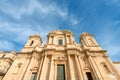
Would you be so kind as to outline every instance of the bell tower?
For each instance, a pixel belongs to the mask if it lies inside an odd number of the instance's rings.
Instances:
[[[88,33],[82,33],[80,37],[81,45],[82,49],[84,53],[84,57],[83,58],[86,65],[88,65],[88,70],[90,70],[90,72],[85,73],[87,74],[88,77],[90,73],[91,74],[94,74],[91,76],[93,76],[95,80],[112,80],[112,79],[116,80],[120,78],[118,73],[114,66],[114,65],[110,59],[109,58],[109,57],[106,52],[108,51],[102,49],[100,45],[99,45],[95,39],[92,34]],[[91,71],[92,69],[94,71]]]
[[[82,33],[82,35],[80,37],[80,41],[84,49],[98,50],[102,50],[102,49],[95,39],[93,35],[89,33],[84,33],[86,32]]]
[[[22,52],[31,51],[32,50],[37,46],[41,46],[42,44],[42,37],[41,39],[40,35],[36,34],[32,35],[29,37],[29,39],[22,50]]]

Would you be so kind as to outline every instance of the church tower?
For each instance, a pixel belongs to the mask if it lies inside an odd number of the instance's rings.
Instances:
[[[42,43],[42,38],[37,34],[30,36],[28,40],[25,45],[21,51],[15,54],[15,51],[13,55],[12,51],[9,56],[9,54],[4,55],[5,52],[0,52],[0,74],[0,80],[120,80],[120,69],[118,69],[115,65],[117,65],[117,63],[114,65],[114,63],[112,62],[107,54],[107,51],[101,48],[101,47],[95,39],[93,35],[89,33],[85,33],[85,32],[80,35],[80,42],[81,44],[76,43],[74,39],[74,35],[71,31],[67,30],[54,30],[56,31],[51,31],[47,36],[47,40],[45,44],[43,46]],[[5,70],[5,63],[6,63],[6,65],[10,64],[8,65]],[[3,65],[4,63],[4,66],[1,67],[2,64]],[[2,63],[1,63],[3,60],[4,62]]]
[[[88,33],[82,33],[82,35],[80,37],[81,45],[83,49],[84,53],[84,57],[83,59],[85,60],[82,60],[88,63],[86,63],[88,66],[90,71],[88,75],[88,72],[86,73],[88,77],[89,76],[90,72],[93,77],[93,79],[98,80],[116,80],[120,79],[120,75],[116,69],[115,69],[114,65],[111,60],[110,61],[108,54],[107,56],[106,50],[103,50],[99,44],[97,42],[92,34]]]
[[[27,51],[31,51],[35,49],[35,47],[43,45],[42,44],[42,37],[41,39],[40,35],[36,34],[32,35],[29,37],[29,39],[25,45],[21,52]]]

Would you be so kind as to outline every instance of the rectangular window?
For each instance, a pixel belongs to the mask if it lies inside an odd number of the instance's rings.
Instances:
[[[58,64],[57,67],[57,80],[65,80],[65,68],[64,64]]]
[[[63,43],[62,39],[60,39],[58,43],[60,45],[64,44]]]
[[[34,73],[36,72],[32,73],[31,78],[30,80],[36,80],[36,73]]]
[[[92,72],[86,72],[86,73],[88,80],[93,80],[91,73]]]

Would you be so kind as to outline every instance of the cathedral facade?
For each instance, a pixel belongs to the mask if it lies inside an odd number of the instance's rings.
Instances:
[[[42,43],[42,39],[39,34],[38,36],[37,34],[30,36],[28,40],[23,48],[20,52],[16,53],[15,51],[7,52],[1,51],[0,54],[0,80],[120,80],[120,62],[112,62],[108,55],[107,54],[106,50],[102,49],[100,45],[97,42],[92,34],[88,33],[83,33],[81,34],[79,39],[81,44],[77,44],[74,39],[74,35],[71,31],[67,30],[57,30],[55,31],[51,31],[47,36],[47,40],[45,44],[43,46]]]

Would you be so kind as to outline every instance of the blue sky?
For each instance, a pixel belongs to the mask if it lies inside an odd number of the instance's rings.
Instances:
[[[120,0],[0,0],[0,45],[4,46],[0,46],[0,50],[10,51],[13,50],[20,51],[28,39],[29,36],[33,34],[40,34],[45,44],[46,38],[46,36],[50,31],[59,29],[60,26],[64,30],[71,30],[75,35],[75,39],[78,44],[79,42],[79,37],[82,32],[88,32],[93,34],[95,38],[102,47],[104,49],[108,51],[107,53],[113,61],[120,61],[120,12]]]

